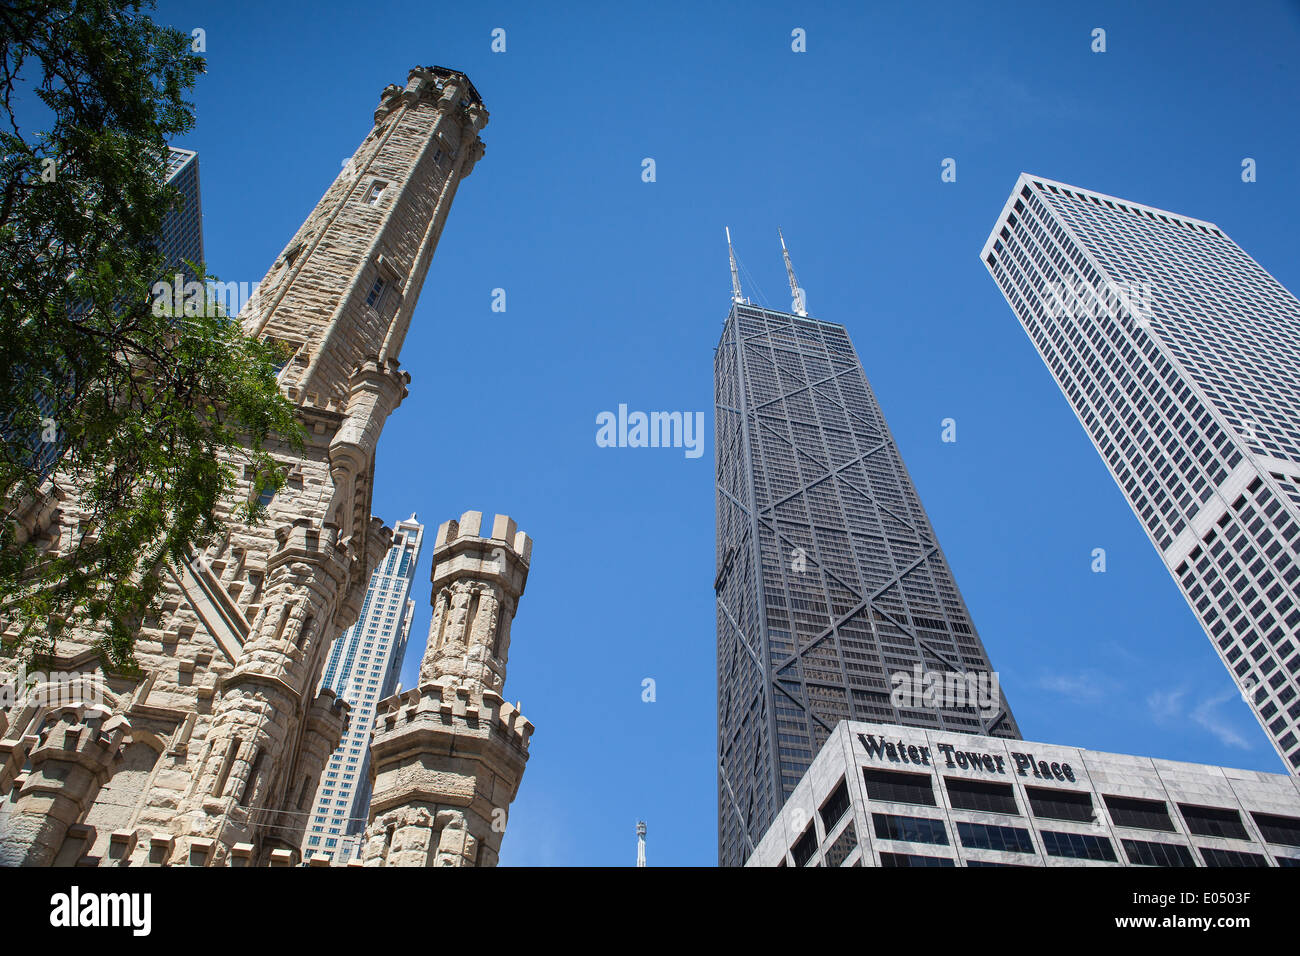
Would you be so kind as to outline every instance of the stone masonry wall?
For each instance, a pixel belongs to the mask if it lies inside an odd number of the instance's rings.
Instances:
[[[268,520],[253,528],[232,521],[229,536],[181,567],[166,570],[159,612],[141,626],[135,648],[140,677],[105,672],[86,632],[61,643],[46,669],[80,676],[61,707],[45,706],[37,693],[0,715],[0,863],[114,865],[294,863],[306,815],[298,810],[347,724],[346,705],[315,693],[328,646],[357,616],[369,573],[387,548],[388,532],[370,513],[375,450],[385,420],[402,400],[409,377],[396,359],[459,180],[470,172],[483,150],[478,135],[488,117],[467,77],[431,66],[412,70],[405,86],[385,89],[371,132],[271,269],[241,319],[247,331],[289,343],[297,350],[280,375],[281,388],[296,405],[308,438],[301,454],[274,443],[270,450],[291,469],[288,484],[270,501]],[[50,549],[70,547],[82,519],[76,488],[56,474],[21,517],[27,533]],[[236,499],[222,504],[223,517],[260,492],[246,474]],[[366,301],[382,277],[383,297]],[[370,202],[375,180],[387,184]]]

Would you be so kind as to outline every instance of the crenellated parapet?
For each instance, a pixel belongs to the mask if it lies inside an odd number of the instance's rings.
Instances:
[[[355,553],[350,540],[340,540],[340,529],[330,522],[318,523],[308,518],[298,518],[276,530],[277,547],[267,560],[265,600],[251,628],[240,659],[224,683],[227,688],[246,679],[284,681],[291,693],[301,694],[305,689],[299,664],[314,657],[321,644],[328,640],[339,595],[346,592],[352,578],[362,572],[363,557]]]
[[[423,98],[450,99],[464,104],[462,108],[468,110],[483,110],[483,105],[478,92],[465,74],[451,69],[435,66],[416,66],[409,71],[406,85],[388,84],[381,93],[374,121],[378,124],[385,115],[403,103],[412,104]]]
[[[517,706],[504,701],[497,692],[447,678],[411,689],[380,703],[371,750],[373,792],[363,860],[367,865],[466,866],[495,865],[510,805],[516,796],[526,764],[533,727]]]
[[[523,760],[527,759],[528,748],[534,727],[521,711],[492,690],[458,684],[454,679],[445,678],[409,689],[380,702],[377,706],[374,726],[376,735],[386,737],[422,723],[444,727],[456,726],[463,731],[473,731],[483,727]]]
[[[276,529],[277,547],[267,560],[268,571],[274,571],[283,566],[296,562],[322,568],[336,561],[346,546],[342,541],[339,527],[329,522],[318,524],[305,517],[301,517]]]
[[[40,717],[36,731],[17,742],[27,769],[11,777],[12,792],[4,832],[0,834],[0,866],[52,866],[71,827],[78,823],[110,775],[123,747],[130,742],[131,725],[126,718],[97,705],[69,704],[48,709]]]
[[[494,516],[490,535],[481,535],[483,513],[469,510],[458,520],[450,520],[439,525],[434,545],[434,567],[430,575],[435,585],[450,578],[471,575],[488,576],[498,580],[518,596],[523,594],[531,558],[532,540],[528,535],[518,530],[515,521],[507,515]]]

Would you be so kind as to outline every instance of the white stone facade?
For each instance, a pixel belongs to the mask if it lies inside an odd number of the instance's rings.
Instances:
[[[1213,865],[1300,866],[1300,783],[1290,776],[1101,752],[1042,743],[846,721],[840,723],[745,865],[752,866],[1015,866]]]
[[[1214,224],[1022,173],[980,255],[1064,394],[1289,772],[1300,774],[1300,431],[1300,302]]]

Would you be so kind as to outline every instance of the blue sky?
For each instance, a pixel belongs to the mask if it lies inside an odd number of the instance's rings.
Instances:
[[[648,819],[651,864],[711,865],[716,861],[712,356],[730,300],[723,225],[730,225],[752,298],[780,309],[789,305],[776,230],[783,228],[812,314],[848,326],[1026,739],[1279,772],[1279,763],[1095,451],[978,258],[981,246],[1021,170],[1216,222],[1291,290],[1300,289],[1297,211],[1300,8],[1282,2],[1101,4],[902,4],[849,11],[781,4],[556,5],[286,2],[159,5],[157,20],[206,34],[208,71],[196,87],[197,127],[182,145],[199,150],[208,268],[223,280],[257,282],[368,131],[380,90],[422,63],[467,71],[487,103],[486,155],[458,194],[401,356],[414,381],[381,439],[374,510],[391,523],[415,511],[431,527],[468,509],[509,513],[536,540],[532,573],[514,629],[507,689],[538,728],[503,848],[502,864],[632,864],[637,818]],[[596,447],[596,415],[618,408],[706,412],[707,453]],[[413,680],[429,623],[427,549],[417,576],[417,612],[403,681]],[[940,442],[940,420],[957,419],[958,442]],[[1242,158],[1257,160],[1258,182],[1241,182]],[[1090,572],[1095,547],[1107,549],[1107,573]],[[940,182],[940,162],[957,160],[957,182]],[[491,30],[506,29],[506,53],[490,52]],[[1090,52],[1094,27],[1107,30],[1107,52]],[[792,29],[806,30],[807,53],[791,51]],[[506,312],[491,312],[492,289],[506,289]],[[641,181],[645,157],[655,159],[657,182]],[[642,702],[643,679],[656,681],[656,702]]]

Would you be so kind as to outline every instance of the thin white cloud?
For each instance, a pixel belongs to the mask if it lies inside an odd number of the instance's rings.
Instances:
[[[1166,691],[1154,691],[1147,697],[1147,705],[1155,721],[1162,724],[1171,722],[1179,718],[1182,713],[1182,702],[1186,694],[1185,688]]]
[[[1218,712],[1220,707],[1239,695],[1235,688],[1201,699],[1189,708],[1184,707],[1187,694],[1186,687],[1164,691],[1160,690],[1153,691],[1147,698],[1147,706],[1154,720],[1159,724],[1165,725],[1190,722],[1208,732],[1226,746],[1251,749],[1252,745],[1232,724],[1231,719]]]
[[[1234,688],[1219,695],[1204,699],[1193,708],[1190,715],[1192,721],[1211,733],[1224,745],[1249,749],[1253,746],[1235,730],[1217,711],[1221,705],[1239,696],[1239,692]]]
[[[1092,672],[1082,672],[1077,674],[1053,674],[1040,677],[1037,682],[1037,686],[1050,692],[1077,700],[1095,700],[1105,697],[1112,688],[1112,683],[1104,678]]]

